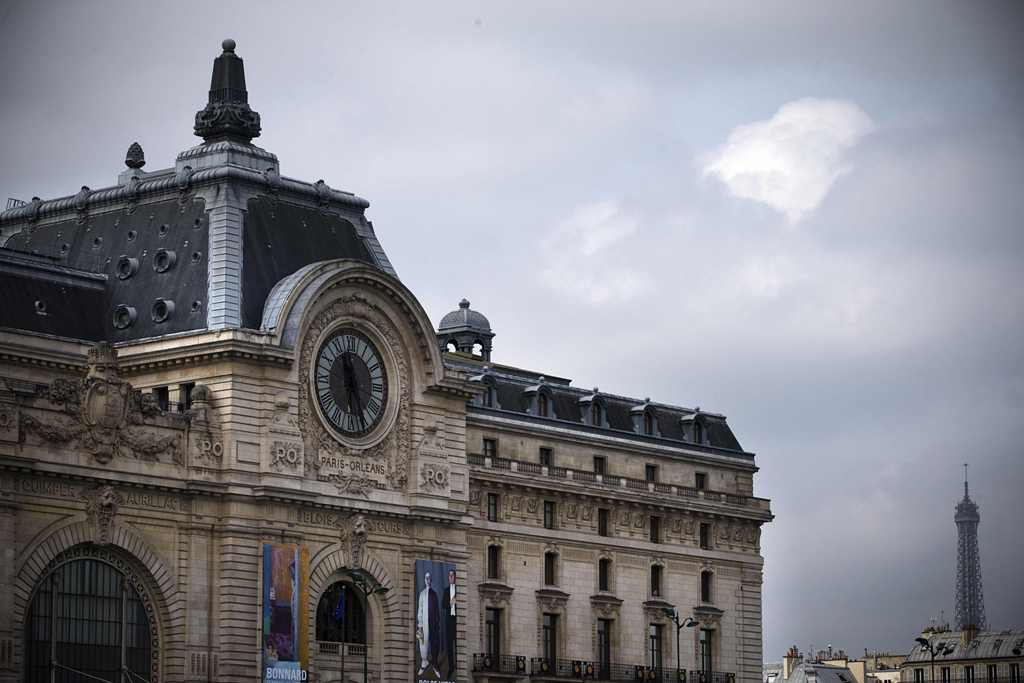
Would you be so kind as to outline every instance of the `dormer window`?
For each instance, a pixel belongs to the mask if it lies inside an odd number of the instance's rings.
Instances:
[[[547,417],[549,416],[549,399],[545,392],[539,392],[537,398],[537,412],[538,416]]]
[[[643,418],[643,433],[646,435],[654,435],[654,419],[653,414],[649,411],[645,411]]]
[[[595,401],[591,403],[590,410],[590,425],[599,426],[602,424],[602,413],[600,404]]]
[[[500,408],[497,391],[497,384],[493,376],[490,375],[486,366],[483,373],[470,378],[471,382],[482,384],[483,391],[472,402],[483,407],[494,408]]]
[[[705,444],[705,430],[702,422],[698,421],[694,421],[693,426],[693,442],[699,444]]]
[[[581,420],[583,423],[598,427],[607,427],[608,425],[606,406],[604,400],[598,396],[598,390],[596,386],[591,394],[580,398],[578,402],[580,410]]]
[[[644,399],[643,403],[632,408],[631,413],[632,424],[634,432],[650,436],[660,436],[656,411],[650,406],[650,399]]]

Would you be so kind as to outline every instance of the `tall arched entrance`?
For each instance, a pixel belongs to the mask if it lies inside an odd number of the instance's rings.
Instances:
[[[155,670],[155,629],[139,591],[124,571],[101,556],[71,558],[54,566],[39,581],[27,613],[25,636],[25,683],[83,683],[96,680],[138,683],[153,683]]]

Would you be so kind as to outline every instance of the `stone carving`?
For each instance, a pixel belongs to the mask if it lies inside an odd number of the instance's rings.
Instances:
[[[446,465],[442,465],[431,463],[425,463],[420,467],[421,483],[421,488],[428,491],[433,491],[448,492],[450,483],[450,468]]]
[[[219,87],[210,91],[208,101],[204,109],[197,112],[195,118],[194,133],[209,143],[223,139],[235,140],[248,143],[261,133],[260,115],[251,109],[247,101],[242,60],[235,53],[235,40],[227,39],[222,42],[223,53],[214,60],[212,82]]]
[[[420,440],[417,452],[418,457],[429,456],[446,457],[444,440],[436,425],[424,427],[424,434]]]
[[[218,463],[222,460],[224,448],[220,433],[219,424],[216,414],[210,403],[211,393],[206,385],[198,385],[193,388],[192,395],[192,406],[189,413],[191,419],[190,442],[190,451],[194,462]]]
[[[590,505],[583,505],[581,508],[581,520],[585,522],[592,521],[594,508]]]
[[[527,499],[526,504],[528,514],[534,514],[538,512],[540,504],[539,498],[532,497]]]
[[[479,593],[484,603],[490,606],[499,607],[508,605],[513,591],[511,587],[493,582],[496,581],[492,579],[478,585]]]
[[[78,224],[84,224],[87,219],[88,200],[92,190],[87,186],[83,185],[78,193],[74,196],[74,202]]]
[[[515,495],[511,497],[511,508],[513,512],[521,512],[523,505],[523,496],[519,495]]]
[[[141,169],[145,164],[144,150],[137,141],[132,143],[128,149],[125,160],[125,165],[131,169]]]
[[[688,536],[694,536],[696,532],[696,520],[692,517],[687,517],[684,522],[685,532]]]
[[[730,538],[730,526],[727,522],[723,522],[718,525],[718,536],[720,540],[724,541],[728,541]]]
[[[192,177],[194,173],[193,168],[189,165],[184,165],[176,171],[175,178],[175,184],[178,191],[178,199],[179,211],[183,212],[188,203],[191,201],[193,194],[191,191],[192,181]]]
[[[331,188],[323,179],[319,179],[313,186],[316,194],[318,205],[323,208],[329,205],[332,192]]]
[[[479,506],[481,503],[481,491],[478,489],[471,489],[469,496],[469,502],[471,506]]]
[[[123,501],[123,497],[109,484],[82,491],[82,497],[86,502],[86,516],[95,525],[96,533],[96,544],[101,545],[106,545],[110,543],[111,532],[115,517]]]
[[[305,453],[314,455],[305,459],[306,475],[334,483],[339,492],[365,496],[379,485],[401,490],[408,486],[409,474],[411,419],[410,414],[410,392],[407,379],[410,374],[404,353],[405,347],[397,330],[385,314],[374,304],[357,292],[343,297],[315,317],[305,335],[300,354],[299,375],[302,379],[299,385],[299,430],[304,435]],[[308,378],[315,345],[321,333],[337,323],[344,321],[361,321],[371,325],[384,339],[396,364],[396,389],[397,415],[389,432],[381,441],[365,449],[354,447],[340,442],[322,425],[312,406]],[[384,483],[352,471],[325,473],[321,471],[321,460],[353,458],[363,461],[367,469],[378,463],[385,467]]]
[[[13,393],[0,384],[0,441],[14,442],[18,442],[19,426],[19,413],[17,405],[14,402],[14,397]]]
[[[298,473],[302,471],[303,457],[302,444],[295,442],[274,441],[271,450],[271,467],[278,472],[283,472]]]
[[[290,413],[290,408],[291,400],[287,392],[281,392],[273,399],[273,411],[269,427],[271,432],[282,433],[293,435],[299,435],[299,430],[295,420]]]
[[[733,528],[733,533],[732,535],[733,541],[741,542],[743,538],[743,525],[737,524]]]
[[[129,200],[126,207],[126,212],[129,216],[136,211],[141,194],[141,180],[137,175],[133,175],[128,181],[127,186],[127,191],[129,196]]]
[[[647,522],[647,517],[639,512],[633,515],[633,527],[637,529],[645,529]]]
[[[277,168],[273,166],[269,166],[263,173],[264,180],[267,188],[271,195],[271,198],[275,200],[281,184],[279,172]]]
[[[574,502],[570,502],[566,507],[566,517],[569,519],[576,519],[578,512],[578,504]]]
[[[355,513],[338,522],[341,541],[348,544],[350,559],[350,567],[354,569],[361,569],[364,551],[368,533],[368,526],[366,518],[360,513]]]
[[[671,529],[672,533],[681,535],[683,528],[683,521],[681,517],[673,517],[671,521]]]
[[[182,463],[178,435],[165,436],[139,426],[142,422],[141,398],[139,392],[133,392],[130,384],[120,379],[116,352],[109,344],[101,343],[91,349],[88,354],[89,368],[86,379],[80,382],[57,379],[45,394],[51,403],[63,404],[63,412],[70,417],[24,415],[23,422],[26,430],[53,444],[64,445],[75,442],[101,464],[109,463],[115,456],[154,461],[167,454],[175,462]]]
[[[630,510],[623,510],[620,514],[619,521],[620,525],[628,527],[631,526],[632,516]]]

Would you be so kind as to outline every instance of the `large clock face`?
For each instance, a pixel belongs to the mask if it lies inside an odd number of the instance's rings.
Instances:
[[[376,347],[365,335],[350,329],[342,329],[331,334],[321,345],[317,354],[314,375],[315,392],[322,413],[334,428],[347,435],[359,436],[370,432],[379,422],[384,413],[387,402],[387,377],[382,357]]]

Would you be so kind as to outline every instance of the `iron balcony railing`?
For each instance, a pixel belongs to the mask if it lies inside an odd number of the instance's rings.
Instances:
[[[634,682],[650,681],[656,683],[735,683],[735,674],[730,672],[699,671],[634,664],[606,663],[584,660],[539,658],[535,657],[530,659],[530,673],[531,677],[586,680]]]
[[[922,678],[915,678],[912,671],[904,671],[902,678],[903,683],[1022,683],[1022,679],[1020,675],[1014,676],[1013,672],[1003,673],[1001,670],[995,677],[989,677],[983,668],[979,675],[976,665],[976,674],[972,677],[950,677],[944,678],[938,675],[933,679],[929,676]]]
[[[526,657],[521,655],[498,655],[483,653],[473,654],[473,660],[472,671],[477,672],[488,672],[524,676],[528,674]]]
[[[568,479],[606,488],[625,489],[663,494],[739,507],[747,507],[768,510],[769,501],[761,498],[703,489],[606,474],[599,474],[586,470],[576,470],[569,468],[539,465],[538,463],[487,456],[480,454],[470,454],[466,457],[470,466],[544,476],[556,479]]]

